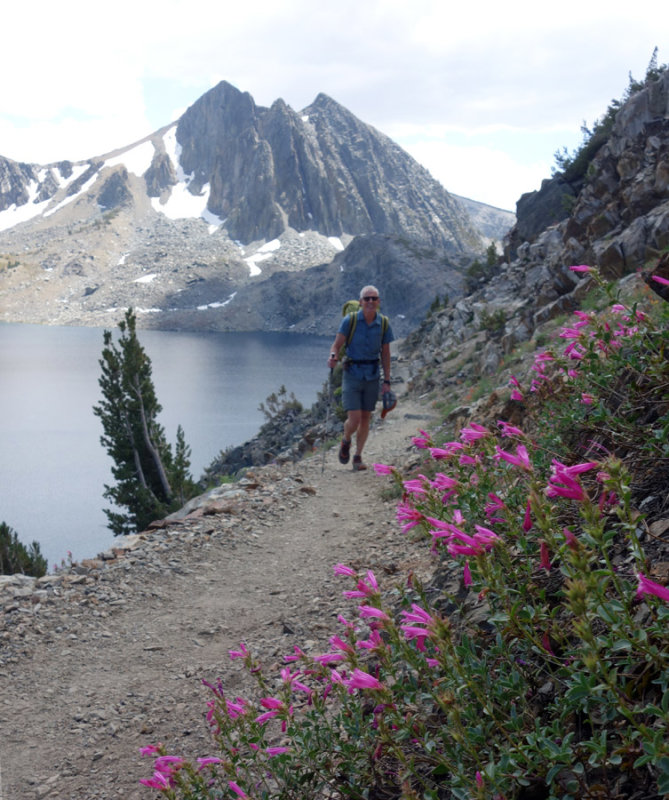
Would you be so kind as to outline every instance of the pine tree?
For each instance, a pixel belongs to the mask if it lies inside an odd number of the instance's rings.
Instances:
[[[39,543],[34,540],[28,549],[19,541],[17,533],[5,522],[0,522],[0,574],[23,574],[37,577],[41,577],[47,573],[47,560],[42,556]]]
[[[104,433],[100,440],[114,462],[112,473],[116,481],[116,486],[105,486],[104,496],[118,507],[127,509],[126,513],[105,508],[110,528],[117,536],[143,530],[153,520],[162,518],[180,506],[194,492],[194,484],[188,471],[190,450],[185,443],[182,430],[179,425],[176,461],[157,418],[162,408],[157,399],[153,382],[151,362],[138,339],[136,331],[136,318],[132,309],[128,309],[124,320],[119,323],[120,337],[115,344],[111,331],[104,331],[104,347],[100,361],[102,372],[99,382],[104,400],[92,410],[101,419]]]

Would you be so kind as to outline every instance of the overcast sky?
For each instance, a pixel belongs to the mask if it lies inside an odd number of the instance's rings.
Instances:
[[[602,116],[611,100],[621,98],[631,75],[642,79],[656,45],[660,64],[669,62],[669,50],[661,39],[669,29],[669,2],[650,0],[635,5],[607,0],[566,0],[553,4],[517,0],[452,3],[439,0],[125,0],[100,6],[79,0],[13,3],[3,11],[3,74],[0,116],[0,156],[41,164],[62,159],[81,160],[129,144],[173,120],[206,91],[222,79],[251,94],[257,104],[267,106],[280,97],[297,111],[310,104],[322,91],[400,144],[451,192],[512,211],[521,193],[535,190],[550,173],[555,151],[566,145],[571,151],[582,141],[581,126]]]

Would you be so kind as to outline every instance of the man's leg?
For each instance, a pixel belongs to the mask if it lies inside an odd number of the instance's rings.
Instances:
[[[347,418],[344,424],[344,436],[347,441],[351,442],[352,438],[356,431],[358,431],[358,441],[359,439],[359,427],[361,420],[361,416],[364,412],[357,410],[351,410],[347,412]]]
[[[365,444],[368,437],[372,412],[370,411],[360,411],[359,414],[360,415],[357,427],[356,446],[356,455],[361,455]]]

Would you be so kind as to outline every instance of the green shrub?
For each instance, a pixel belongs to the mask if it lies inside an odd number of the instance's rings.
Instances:
[[[27,548],[19,541],[17,533],[3,521],[0,525],[0,574],[23,574],[38,577],[45,575],[47,570],[47,563],[40,551],[40,545],[35,541]]]

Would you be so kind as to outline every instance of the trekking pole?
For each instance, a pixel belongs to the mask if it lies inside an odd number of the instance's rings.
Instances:
[[[330,368],[330,371],[328,381],[328,388],[326,404],[326,413],[325,428],[323,436],[322,449],[322,458],[321,473],[323,473],[325,468],[326,443],[326,439],[329,426],[330,414],[330,409],[332,398],[332,384],[333,368]]]

